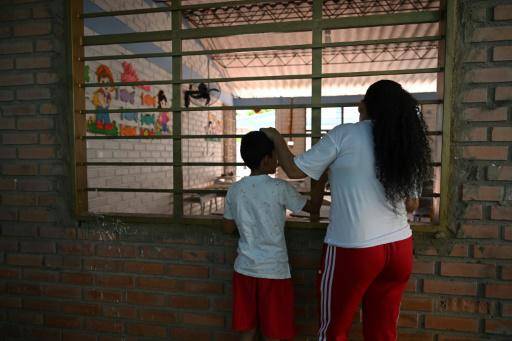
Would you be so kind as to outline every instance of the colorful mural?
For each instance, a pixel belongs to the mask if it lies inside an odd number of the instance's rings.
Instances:
[[[139,106],[135,99],[140,97],[141,101],[140,106],[155,108],[163,108],[167,107],[167,99],[163,90],[159,90],[157,97],[147,92],[151,90],[151,86],[138,86],[126,87],[119,89],[111,85],[114,81],[114,76],[109,66],[104,64],[100,64],[95,71],[97,82],[105,85],[97,88],[92,94],[91,102],[97,112],[94,116],[89,116],[87,120],[87,131],[91,133],[117,136],[140,136],[167,135],[171,134],[170,123],[170,112],[165,112],[151,113],[123,112],[119,116],[115,116],[119,122],[112,119],[110,115],[117,115],[109,112],[113,99],[117,108],[123,109],[124,105],[128,107],[133,106]],[[139,81],[136,71],[131,63],[123,62],[122,65],[123,71],[119,76],[122,82],[132,82]],[[83,71],[87,77],[89,66]]]

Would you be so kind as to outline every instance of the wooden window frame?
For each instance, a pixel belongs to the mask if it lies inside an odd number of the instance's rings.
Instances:
[[[311,134],[289,134],[288,137],[311,137],[314,144],[321,136],[321,108],[351,105],[347,103],[321,104],[321,82],[323,78],[403,74],[408,73],[435,72],[442,75],[440,85],[443,90],[443,105],[441,175],[441,187],[439,211],[439,224],[413,225],[414,230],[420,232],[436,232],[446,230],[451,222],[447,211],[450,198],[449,183],[450,176],[451,124],[454,102],[452,84],[456,30],[455,21],[458,1],[442,1],[439,11],[409,12],[329,19],[322,18],[322,0],[313,0],[313,14],[311,20],[234,26],[228,29],[224,27],[182,29],[182,11],[193,8],[226,6],[231,2],[182,6],[181,1],[173,0],[170,7],[83,14],[83,0],[69,1],[70,68],[72,83],[70,98],[72,105],[73,157],[71,169],[73,176],[74,212],[78,220],[95,220],[97,215],[88,212],[88,191],[95,190],[87,187],[87,165],[98,165],[86,161],[86,140],[91,139],[126,139],[130,137],[86,136],[85,114],[93,112],[85,109],[85,87],[96,84],[85,84],[83,70],[85,61],[103,59],[156,57],[156,54],[138,54],[123,56],[84,57],[84,46],[149,41],[172,41],[172,52],[158,54],[159,57],[172,57],[172,80],[166,81],[128,82],[116,82],[111,85],[168,84],[172,86],[173,99],[171,105],[173,130],[172,135],[166,137],[173,140],[173,162],[164,164],[173,167],[174,189],[159,191],[173,194],[173,216],[113,214],[104,216],[129,222],[144,223],[219,224],[221,219],[214,219],[210,216],[187,217],[183,215],[183,193],[198,193],[202,190],[183,190],[183,166],[191,165],[182,161],[182,139],[204,138],[209,135],[183,135],[181,129],[181,111],[205,110],[203,108],[181,108],[181,87],[182,83],[205,81],[200,79],[186,81],[181,78],[182,56],[270,49],[275,50],[312,49],[312,71],[310,75],[222,78],[208,80],[216,82],[246,80],[310,79],[312,83],[311,103],[307,105],[277,105],[261,106],[262,109],[301,108],[311,108]],[[441,35],[434,37],[404,38],[357,42],[357,44],[435,40],[440,41],[440,65],[433,69],[395,70],[372,72],[337,73],[322,73],[322,48],[351,45],[355,42],[325,43],[321,40],[323,29],[333,29],[430,22],[440,22]],[[186,39],[266,32],[293,32],[312,31],[312,43],[301,45],[182,52],[182,40]],[[172,29],[167,31],[147,32],[114,35],[84,36],[84,19],[88,18],[162,12],[171,12]],[[286,226],[301,228],[325,228],[328,223],[288,221]],[[252,109],[252,106],[215,106],[207,110],[227,110]],[[142,190],[113,188],[104,191],[133,192]],[[256,0],[242,0],[230,4],[256,3]],[[160,109],[135,109],[141,112],[156,112]],[[215,135],[224,138],[234,138],[238,135]],[[239,165],[235,163],[222,163],[214,165]],[[192,163],[196,165],[211,165],[214,163]],[[113,114],[124,110],[111,110]],[[107,163],[114,166],[123,163]]]

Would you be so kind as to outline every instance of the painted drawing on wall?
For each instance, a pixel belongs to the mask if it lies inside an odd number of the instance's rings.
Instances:
[[[208,113],[208,119],[207,124],[205,127],[205,134],[208,135],[222,135],[223,133],[223,127],[222,123],[214,114],[210,113]],[[206,139],[207,141],[211,141],[220,142],[221,140],[220,138],[216,137],[207,137]]]
[[[156,121],[155,128],[157,135],[167,135],[171,134],[170,128],[169,127],[170,121],[170,117],[169,112],[159,112],[158,117]],[[160,90],[157,95],[158,101],[158,108],[161,109],[167,107],[167,99],[165,94],[163,90]]]
[[[115,121],[111,121],[109,110],[110,104],[112,100],[112,95],[115,91],[114,87],[106,85],[107,86],[102,86],[95,90],[92,97],[92,103],[94,107],[98,112],[96,113],[94,122],[90,117],[87,123],[87,130],[93,133],[96,133],[110,135],[118,135],[118,129]],[[107,84],[115,82],[114,81],[112,73],[109,67],[101,63],[96,70],[97,83]]]
[[[140,81],[140,80],[136,71],[132,63],[131,63],[124,61],[122,62],[123,72],[121,75],[121,81],[124,82],[136,82]],[[148,92],[152,90],[150,85],[136,85],[135,87],[141,88],[143,90]]]

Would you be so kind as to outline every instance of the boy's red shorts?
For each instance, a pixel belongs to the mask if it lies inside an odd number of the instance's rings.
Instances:
[[[235,271],[233,275],[233,317],[232,324],[234,330],[243,332],[259,328],[264,336],[268,338],[285,339],[291,339],[295,336],[294,317],[294,297],[293,284],[291,278],[287,279],[276,279],[256,278],[240,274]]]

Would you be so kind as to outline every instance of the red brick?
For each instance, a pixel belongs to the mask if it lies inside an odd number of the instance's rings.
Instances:
[[[192,329],[182,328],[172,328],[171,333],[171,337],[172,339],[181,340],[210,340],[211,338],[211,334],[209,331],[205,330]]]
[[[17,210],[13,208],[11,209],[4,208],[0,208],[0,221],[17,221],[18,219],[18,214]]]
[[[47,56],[32,56],[28,57],[20,57],[16,58],[16,68],[19,69],[32,69],[47,68],[51,67],[51,58]]]
[[[498,47],[494,47],[493,54],[493,60],[497,61],[512,60],[512,46],[496,46]]]
[[[508,156],[508,146],[467,146],[463,148],[463,157],[467,159],[486,160],[507,160]]]
[[[37,198],[37,206],[44,207],[55,207],[56,204],[58,200],[58,196],[54,195],[39,195]]]
[[[232,299],[228,298],[218,298],[213,300],[213,311],[218,311],[216,312],[222,311],[227,312],[231,311],[232,307]],[[304,311],[299,314],[296,314],[296,316],[304,316],[308,314],[304,308]],[[296,307],[296,310],[300,309],[302,307]]]
[[[494,8],[494,20],[512,20],[512,5],[499,5]]]
[[[156,337],[167,337],[167,328],[157,325],[153,325],[138,323],[131,323],[126,326],[128,334],[133,335],[149,337],[151,336]]]
[[[78,273],[62,273],[62,277],[61,280],[64,284],[65,283],[77,285],[91,285],[93,284],[93,280],[94,278],[92,274],[84,273],[76,272]]]
[[[33,50],[33,46],[32,41],[28,40],[24,40],[26,41],[11,41],[1,42],[0,45],[0,54],[8,54],[27,53],[31,53]]]
[[[180,253],[177,249],[173,248],[169,248],[154,246],[144,246],[141,248],[140,255],[142,257],[148,258],[167,259],[178,259],[180,254]]]
[[[54,119],[52,118],[20,118],[17,122],[17,128],[21,130],[46,130],[53,129],[54,127]]]
[[[425,327],[428,328],[434,329],[449,330],[467,332],[477,332],[479,323],[477,319],[458,317],[441,316],[427,315],[425,319]]]
[[[36,199],[33,195],[25,194],[2,194],[0,195],[1,199],[1,203],[2,205],[13,206],[32,206],[36,205]]]
[[[45,5],[41,5],[37,6],[33,6],[32,9],[32,13],[34,18],[48,18],[52,16],[51,11],[49,7]]]
[[[209,314],[203,313],[204,314],[190,313],[182,313],[182,319],[183,323],[197,325],[201,326],[218,327],[224,327],[224,316],[222,315]]]
[[[471,128],[468,128],[464,130],[462,135],[460,138],[461,141],[487,141],[487,127],[475,127]]]
[[[467,238],[477,238],[482,239],[486,238],[491,239],[497,239],[499,235],[499,225],[478,225],[462,224],[460,231],[461,236]]]
[[[486,333],[495,334],[512,335],[512,320],[498,319],[492,318],[494,319],[489,319],[485,320],[485,331]]]
[[[14,92],[10,90],[0,90],[0,101],[12,101],[14,98]],[[1,124],[0,124],[1,127],[3,125]],[[3,129],[5,129],[4,127]]]
[[[9,319],[10,321],[25,325],[29,324],[30,325],[42,325],[43,323],[43,315],[44,314],[40,313],[25,311],[12,311],[10,312],[9,313]]]
[[[13,294],[28,295],[39,296],[42,294],[42,290],[40,285],[35,284],[23,283],[7,283],[8,288],[7,288],[9,293]]]
[[[511,299],[512,297],[512,284],[492,283],[487,283],[485,289],[485,296],[487,297],[494,298]]]
[[[19,278],[20,271],[17,269],[4,268],[0,268],[0,278]]]
[[[512,303],[503,303],[502,306],[502,315],[505,316],[512,316]]]
[[[118,303],[123,301],[123,293],[120,291],[107,290],[91,289],[84,289],[84,296],[86,300],[98,301],[107,302],[114,302]]]
[[[64,331],[62,335],[62,341],[97,341],[97,337],[96,335],[88,334],[84,332],[76,332]]]
[[[105,306],[105,304],[102,308],[104,316],[114,318],[135,319],[136,319],[137,315],[137,311],[134,307],[128,306],[123,306],[116,304],[118,305],[112,306]]]
[[[16,128],[16,122],[14,118],[6,118],[0,117],[0,130],[11,130]]]
[[[48,39],[40,39],[36,41],[36,51],[45,52],[52,51],[54,50],[54,46],[52,41]]]
[[[185,292],[193,293],[218,294],[222,293],[223,291],[223,283],[213,282],[195,282],[189,281],[183,288]]]
[[[508,166],[505,165],[501,166],[489,166],[487,170],[487,179],[490,180],[512,180],[512,166]]]
[[[488,82],[507,82],[512,81],[512,71],[510,68],[500,67],[496,67],[494,68],[482,68],[469,71],[466,76],[466,81],[471,82],[477,83]]]
[[[22,100],[27,100],[32,101],[38,99],[47,99],[51,98],[51,93],[49,88],[40,86],[38,87],[24,88],[20,88],[16,90],[16,95],[17,99]]]
[[[506,259],[512,259],[512,245],[474,245],[474,257],[477,258]]]
[[[401,310],[420,311],[432,311],[433,307],[433,302],[432,298],[426,297],[419,297],[405,296],[402,301],[401,304]]]
[[[512,98],[512,87],[506,86],[500,86],[495,88],[495,100],[498,101],[502,101],[511,100]]]
[[[45,320],[45,324],[50,327],[61,328],[76,329],[80,328],[81,324],[81,318],[62,315],[51,314],[47,314]]]
[[[55,218],[49,215],[49,211],[46,209],[40,208],[42,209],[37,209],[33,208],[33,209],[20,210],[19,215],[19,220],[23,222],[48,222],[55,221]]]
[[[90,256],[94,255],[94,244],[84,241],[61,241],[57,243],[57,249],[59,254],[64,254],[81,255]]]
[[[25,309],[43,311],[50,311],[54,312],[62,310],[61,309],[61,303],[60,301],[35,299],[28,299],[24,298],[23,301],[23,308]]]
[[[0,302],[0,307],[5,309],[9,308],[13,309],[17,308],[21,308],[22,306],[21,302],[21,298],[17,297],[1,297]]]
[[[50,256],[45,256],[45,266],[50,267],[62,269],[80,269],[81,267],[81,258],[79,257],[72,256],[52,255],[48,255]]]
[[[131,304],[146,305],[162,306],[166,304],[166,299],[165,295],[148,293],[144,292],[128,291],[127,294],[127,302]]]
[[[177,314],[176,312],[161,310],[140,310],[139,312],[139,316],[140,320],[145,321],[159,322],[168,323],[176,323],[177,321]]]
[[[208,278],[209,271],[208,267],[204,266],[181,265],[174,264],[176,265],[169,265],[168,269],[167,274],[171,276],[183,277],[204,278]]]
[[[37,165],[35,164],[4,164],[2,167],[2,173],[5,175],[37,175]],[[15,188],[11,188],[9,189],[13,189]]]
[[[503,187],[493,186],[484,186],[472,185],[464,184],[463,187],[463,200],[472,200],[495,201],[499,201],[503,199],[504,191]]]
[[[491,264],[476,264],[455,262],[451,263],[447,262],[441,262],[441,275],[446,276],[467,277],[482,278],[489,277],[494,278],[496,275],[496,266]]]
[[[494,220],[512,220],[512,206],[495,206],[491,207],[491,219]]]
[[[512,127],[494,127],[492,131],[492,140],[495,141],[512,141]]]
[[[124,261],[116,260],[94,259],[84,259],[84,269],[91,271],[119,272],[122,271],[124,266]]]
[[[58,282],[59,278],[59,273],[57,272],[52,271],[34,270],[24,269],[23,274],[23,279],[36,282]]]
[[[31,237],[36,237],[37,235],[37,227],[28,225],[5,225],[3,226],[2,227],[2,233],[4,236]]]
[[[502,265],[501,279],[505,280],[512,281],[512,266],[508,266],[504,265],[503,267]]]
[[[48,285],[45,289],[45,295],[50,297],[54,297],[71,298],[80,299],[81,297],[81,288],[79,287],[74,287],[62,285]]]
[[[15,179],[10,179],[0,178],[0,190],[5,191],[12,191],[16,189],[16,183]]]
[[[446,280],[435,280],[425,279],[423,287],[425,293],[451,294],[458,295],[475,295],[477,290],[475,282],[450,281]]]
[[[40,105],[40,113],[46,115],[51,115],[56,114],[58,113],[58,109],[56,105],[52,103],[45,103]]]
[[[109,287],[131,288],[134,286],[133,279],[131,276],[121,275],[100,275],[96,276],[96,285],[100,286]]]
[[[413,269],[413,273],[420,274],[434,274],[435,268],[435,262],[433,261],[424,261],[414,260]]]
[[[99,304],[91,304],[85,303],[74,302],[70,303],[62,303],[62,312],[68,314],[80,315],[87,316],[95,316],[99,315],[102,309]]]
[[[398,337],[397,340],[404,341],[432,341],[434,340],[434,336],[432,334],[423,332],[409,332],[399,331]]]
[[[477,88],[473,89],[467,90],[463,92],[463,102],[466,103],[486,102],[487,100],[487,89],[485,88]]]
[[[29,146],[25,147],[18,147],[18,157],[21,159],[51,159],[55,158],[55,147],[35,146]]]
[[[8,254],[6,260],[7,264],[11,265],[26,266],[41,266],[43,262],[43,256],[39,255],[23,254]]]
[[[33,253],[55,253],[55,244],[54,242],[46,241],[22,241],[21,244],[21,250],[22,252]]]
[[[398,327],[407,328],[416,328],[418,325],[418,315],[414,313],[404,313],[400,312],[398,320],[397,323]]]
[[[20,191],[43,192],[47,192],[52,190],[53,189],[53,185],[51,181],[47,179],[22,179],[18,181],[18,188]]]
[[[164,265],[160,263],[140,262],[125,262],[125,271],[128,272],[140,273],[149,274],[163,274],[164,270]]]
[[[184,250],[182,253],[182,259],[186,261],[205,262],[209,261],[209,252],[205,250]]]
[[[26,85],[33,84],[34,82],[34,78],[32,74],[30,73],[22,73],[24,74],[7,72],[3,71],[5,72],[0,73],[0,86],[11,86]]]
[[[111,245],[99,244],[96,249],[96,255],[103,257],[124,257],[133,258],[137,257],[138,253],[139,253],[137,247],[129,245]]]
[[[29,23],[21,23],[14,26],[14,36],[28,36],[45,35],[51,32],[51,22],[31,22]]]
[[[10,9],[4,8],[3,7],[2,12],[0,12],[0,20],[3,21],[13,21],[17,20],[30,18],[31,14],[30,9],[28,8],[19,8],[16,7],[12,8],[8,8]]]
[[[435,311],[441,312],[464,313],[468,313],[487,314],[491,313],[492,306],[490,302],[477,300],[468,298],[456,297],[448,297],[444,296],[437,299],[436,302]]]
[[[465,210],[464,216],[464,219],[472,219],[477,220],[482,219],[482,205],[480,204],[468,204]]]
[[[169,306],[174,308],[187,309],[192,309],[196,310],[201,309],[209,309],[209,301],[208,297],[186,296],[171,296],[169,299]]]
[[[32,104],[12,104],[10,105],[6,105],[2,106],[3,111],[4,115],[9,116],[13,116],[24,115],[22,116],[31,115],[35,115],[36,111],[36,106]],[[12,134],[13,137],[17,135],[22,137],[30,134]],[[30,144],[37,143],[37,138],[36,133],[32,135],[35,136],[35,141]],[[5,139],[5,134],[4,137]]]
[[[0,70],[9,70],[13,69],[14,64],[12,59],[8,58],[0,58]]]
[[[60,79],[58,74],[50,72],[38,72],[36,75],[36,80],[38,84],[54,84],[58,82],[59,82]]]
[[[499,41],[502,40],[512,40],[512,26],[494,26],[490,27],[481,27],[475,30],[474,31],[471,37],[471,42]]]
[[[76,239],[76,229],[74,228],[52,227],[40,227],[39,230],[39,237],[43,238],[60,239]]]
[[[0,159],[16,159],[16,148],[14,147],[0,147]]]
[[[38,135],[34,133],[17,133],[15,134],[3,134],[2,136],[2,140],[3,144],[37,144],[38,142]]]
[[[86,321],[86,325],[85,329],[98,332],[117,333],[121,333],[123,330],[123,324],[121,323],[110,320],[93,320],[89,319]]]

